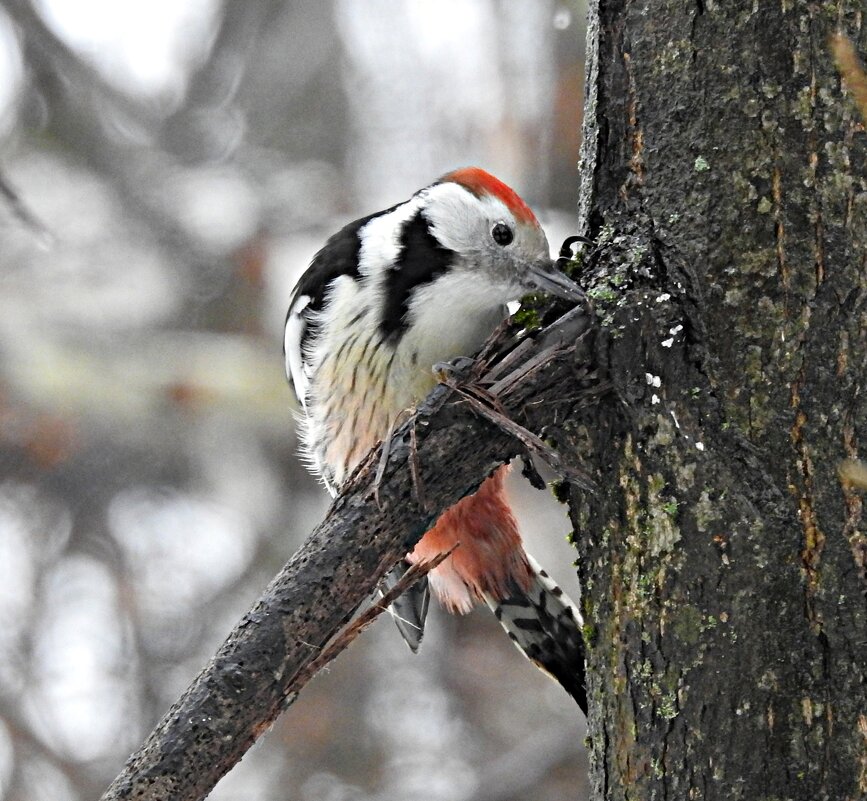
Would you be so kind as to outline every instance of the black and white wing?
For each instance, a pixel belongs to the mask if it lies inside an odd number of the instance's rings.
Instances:
[[[325,305],[329,288],[335,280],[344,275],[357,280],[359,276],[359,258],[361,247],[360,230],[374,217],[386,212],[381,212],[350,223],[329,239],[324,246],[314,257],[310,265],[298,282],[292,295],[284,329],[284,352],[286,372],[302,409],[306,414],[311,382],[315,371],[315,365],[311,363],[312,345],[317,336],[317,320]]]

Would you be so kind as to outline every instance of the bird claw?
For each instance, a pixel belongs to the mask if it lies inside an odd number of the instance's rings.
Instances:
[[[440,383],[447,383],[466,378],[471,374],[473,368],[476,364],[476,359],[469,357],[461,356],[452,360],[435,363],[432,368],[434,374]]]
[[[595,244],[594,240],[581,235],[574,235],[566,238],[560,247],[558,261],[561,260],[569,261],[574,257],[575,253],[573,249],[575,245],[582,244],[592,245]]]
[[[418,441],[416,427],[415,409],[409,408],[400,412],[392,422],[386,436],[382,442],[381,452],[373,483],[375,503],[381,512],[384,507],[380,493],[391,450],[391,441],[397,430],[404,421],[410,420],[409,466],[416,500],[420,508],[427,512],[429,509],[424,490],[424,486],[421,475],[418,454]]]

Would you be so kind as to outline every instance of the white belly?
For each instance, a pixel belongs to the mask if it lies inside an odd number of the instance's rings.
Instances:
[[[407,328],[399,338],[382,341],[378,321],[364,320],[352,327],[348,326],[354,312],[362,306],[361,290],[347,282],[331,299],[323,329],[332,332],[331,341],[317,343],[313,357],[314,370],[310,388],[310,414],[304,422],[303,441],[312,465],[334,491],[371,448],[388,434],[392,424],[401,412],[412,408],[426,396],[437,382],[431,369],[435,363],[475,354],[506,313],[505,302],[511,298],[471,276],[443,276],[437,280],[437,303],[429,302],[427,285],[417,290],[409,310]],[[443,304],[443,289],[452,301]]]

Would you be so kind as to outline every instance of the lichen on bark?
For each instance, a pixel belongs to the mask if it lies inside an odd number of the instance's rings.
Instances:
[[[589,651],[591,751],[596,798],[717,798],[856,799],[867,793],[863,717],[867,656],[861,499],[837,480],[837,463],[856,456],[867,429],[867,227],[867,153],[862,125],[841,86],[826,40],[842,28],[865,50],[861,3],[656,3],[607,2],[591,10],[585,138],[582,153],[582,229],[598,241],[579,273],[606,333],[597,337],[597,358],[606,368],[620,403],[600,407],[587,450],[603,494],[573,499],[585,612],[593,612],[594,644]]]

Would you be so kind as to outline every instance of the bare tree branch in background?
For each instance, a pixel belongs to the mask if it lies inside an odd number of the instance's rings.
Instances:
[[[255,48],[263,26],[283,4],[268,0],[240,3],[224,2],[219,29],[205,61],[199,65],[190,78],[183,104],[162,121],[159,139],[165,149],[186,161],[197,161],[225,157],[228,147],[237,145],[239,137],[235,134],[231,145],[226,145],[227,129],[237,129],[239,124],[230,122],[233,103],[243,80],[251,52]]]
[[[14,217],[32,232],[42,246],[49,246],[53,240],[53,235],[42,221],[29,207],[18,192],[9,181],[7,177],[0,170],[0,194],[6,201]]]
[[[36,754],[59,771],[76,786],[96,794],[100,790],[79,764],[74,761],[62,757],[38,738],[32,731],[25,721],[21,720],[19,711],[11,704],[0,701],[0,716],[15,745],[16,749],[22,752],[30,752]],[[15,789],[14,782],[10,782],[11,789]]]
[[[53,32],[28,0],[0,0],[3,7],[19,28],[25,58],[49,110],[48,127],[70,152],[78,157],[99,174],[110,179],[113,187],[133,218],[146,222],[159,236],[162,245],[173,251],[177,262],[186,265],[194,274],[212,274],[214,267],[213,255],[201,251],[165,211],[155,206],[144,190],[151,183],[143,180],[143,175],[157,170],[164,171],[171,167],[172,156],[165,152],[156,159],[156,152],[142,147],[133,140],[137,137],[153,144],[160,132],[161,120],[158,110],[112,86]],[[126,135],[119,134],[117,122]]]
[[[108,178],[132,217],[147,224],[176,261],[187,268],[192,280],[213,283],[216,276],[229,272],[212,253],[201,248],[165,209],[163,199],[148,191],[184,162],[192,159],[193,148],[178,132],[195,137],[199,160],[227,156],[230,150],[216,142],[225,138],[228,125],[213,119],[213,113],[202,120],[202,107],[221,108],[223,118],[229,111],[227,106],[243,73],[244,65],[264,21],[276,4],[268,1],[227,5],[215,42],[206,59],[193,76],[190,87],[181,106],[166,117],[161,108],[117,89],[55,34],[28,0],[0,0],[0,4],[19,28],[26,59],[49,109],[49,128],[68,149],[99,174]],[[209,132],[208,147],[203,147],[203,124]],[[199,125],[190,127],[193,118],[199,119]]]
[[[390,462],[377,493],[378,451],[370,455],[345,487],[325,519],[227,639],[217,654],[173,707],[103,796],[103,801],[118,799],[202,799],[293,699],[287,695],[295,680],[342,628],[388,570],[394,566],[435,521],[440,512],[477,487],[492,470],[521,451],[520,442],[476,413],[461,394],[440,384],[413,417],[393,436],[389,450]],[[532,431],[541,431],[547,422],[576,414],[605,388],[587,365],[591,315],[577,308],[541,333],[524,352],[518,371],[540,353],[551,352],[551,359],[539,362],[498,399],[516,422]],[[408,462],[416,457],[425,486],[428,510],[418,508]],[[415,426],[418,451],[414,457],[409,442]]]
[[[19,28],[28,46],[37,53],[40,61],[51,64],[58,75],[62,75],[71,85],[81,89],[85,88],[103,103],[107,103],[117,113],[122,114],[127,124],[135,125],[144,133],[153,132],[158,125],[159,117],[153,109],[114,87],[103,78],[97,70],[82,59],[51,30],[29,0],[2,0],[0,4]]]

